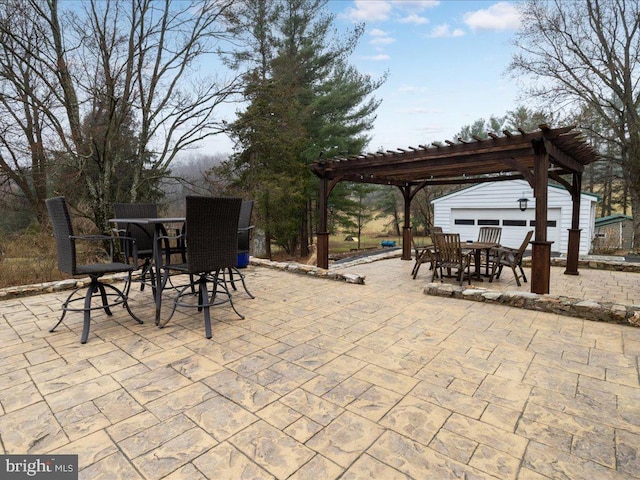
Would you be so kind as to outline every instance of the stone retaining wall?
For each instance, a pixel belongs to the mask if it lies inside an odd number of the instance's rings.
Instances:
[[[474,301],[495,303],[520,308],[582,318],[590,320],[629,325],[639,327],[640,323],[640,307],[611,303],[604,303],[564,296],[547,294],[543,295],[528,292],[514,291],[501,292],[480,288],[472,288],[440,283],[428,283],[424,290],[424,294]]]
[[[320,268],[313,265],[300,264],[295,262],[276,262],[264,259],[256,258],[252,257],[250,261],[252,265],[276,269],[298,274],[307,275],[355,284],[364,284],[365,276],[354,274],[344,274]]]
[[[578,262],[578,269],[585,268],[614,271],[640,273],[640,263],[629,262],[595,258],[581,258]],[[565,267],[566,265],[566,258],[559,257],[555,258],[551,258],[550,266]],[[523,265],[531,267],[531,257],[527,257],[523,259]]]

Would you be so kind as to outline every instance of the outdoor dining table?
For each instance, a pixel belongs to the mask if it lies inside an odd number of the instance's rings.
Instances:
[[[469,241],[461,245],[464,250],[474,250],[474,262],[475,264],[474,273],[472,276],[473,279],[479,281],[483,281],[482,277],[481,268],[481,253],[484,249],[488,258],[490,250],[493,248],[496,248],[500,246],[498,243]],[[490,276],[488,264],[485,276]]]
[[[155,277],[155,288],[154,292],[155,312],[155,324],[160,325],[160,318],[162,298],[162,292],[164,285],[162,269],[162,256],[163,252],[160,243],[160,237],[163,236],[163,230],[166,231],[163,227],[173,224],[185,225],[186,217],[150,217],[148,218],[112,218],[108,221],[117,224],[127,224],[150,225],[154,225],[153,250],[153,262]]]

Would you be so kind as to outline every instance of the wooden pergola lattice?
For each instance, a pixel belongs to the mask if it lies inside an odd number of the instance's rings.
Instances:
[[[327,216],[328,198],[335,185],[341,181],[376,184],[393,185],[399,188],[404,197],[403,260],[411,260],[411,243],[410,210],[411,202],[417,192],[429,185],[446,184],[466,184],[517,179],[524,179],[532,186],[536,200],[535,223],[535,236],[532,242],[532,268],[531,291],[535,293],[549,293],[551,243],[546,240],[548,180],[553,180],[566,188],[571,194],[573,205],[565,274],[578,274],[580,192],[584,167],[600,158],[598,154],[573,126],[553,129],[546,125],[541,125],[538,131],[513,133],[505,130],[502,135],[489,132],[487,140],[475,136],[473,141],[434,143],[430,145],[353,156],[322,159],[310,165],[313,171],[320,179],[317,266],[328,269],[328,245]]]

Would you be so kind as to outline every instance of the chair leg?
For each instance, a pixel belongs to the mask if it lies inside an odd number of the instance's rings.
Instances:
[[[136,315],[133,312],[130,308],[128,302],[132,279],[132,272],[129,272],[127,279],[125,282],[125,286],[121,292],[115,287],[106,284],[104,285],[113,289],[122,296],[123,300],[123,305],[127,311],[130,316],[139,324],[145,323]],[[156,284],[152,276],[151,274],[152,283]]]
[[[518,288],[519,287],[521,286],[521,282],[520,282],[518,274],[516,270],[516,266],[514,265],[511,266]]]
[[[411,274],[413,277],[413,279],[415,279],[417,275],[418,271],[423,260],[423,257],[424,253],[421,254],[416,251],[415,256],[415,261]]]
[[[524,271],[521,264],[518,264],[518,266],[520,270],[522,278],[524,282],[527,282],[527,279]]]
[[[147,276],[152,288],[153,293],[155,296],[155,273],[153,264],[150,258],[146,258],[143,264],[140,278],[141,285],[140,286],[140,291],[143,291],[147,283]]]
[[[413,267],[411,274],[413,278],[414,279],[415,279],[418,273],[421,264],[417,259]]]
[[[210,313],[209,294],[208,296],[206,276],[203,276],[199,282],[199,290],[198,294],[199,298],[199,304],[202,307],[198,309],[204,311],[205,335],[207,339],[212,339],[212,331]],[[214,287],[215,290],[215,284]]]
[[[499,279],[502,272],[503,266],[504,265],[500,264],[497,271],[496,276],[495,278]]]
[[[251,294],[248,290],[246,286],[245,279],[245,275],[241,272],[235,267],[230,267],[228,270],[230,279],[232,286],[232,287],[235,291],[236,289],[233,279],[233,272],[237,273],[238,277],[239,277],[242,284],[243,288],[247,294],[251,299],[255,299],[255,296]]]
[[[131,275],[130,273],[125,283],[125,288],[121,290],[112,285],[103,283],[99,281],[98,277],[93,277],[89,286],[85,291],[84,297],[79,296],[74,298],[81,289],[77,288],[71,292],[62,305],[63,312],[59,320],[49,331],[50,333],[54,332],[64,319],[68,311],[83,312],[83,330],[81,336],[81,344],[87,343],[90,331],[91,317],[91,311],[102,309],[107,315],[112,316],[111,306],[123,304],[130,316],[140,324],[144,322],[133,313],[128,304],[128,295],[131,283]],[[101,305],[92,307],[93,298],[97,293],[100,297]],[[74,308],[69,305],[77,301],[83,301],[83,308]],[[110,289],[115,293],[113,302],[109,303],[109,295],[105,289]]]
[[[498,263],[494,263],[492,267],[491,273],[489,278],[489,282],[492,283],[494,279],[494,277],[497,278],[496,275],[496,271],[498,267]]]
[[[56,324],[49,330],[50,333],[54,333],[55,329],[61,324],[66,315],[67,311],[67,307],[69,304],[71,299],[80,289],[81,288],[76,288],[71,292],[63,303],[62,306],[62,314],[60,318]]]
[[[216,295],[219,293],[218,288],[219,286],[222,290],[222,293],[228,297],[228,300],[231,306],[234,311],[241,319],[245,318],[236,308],[233,302],[232,295],[227,286],[223,270],[219,270],[214,273],[213,279],[213,285],[211,299],[211,304],[214,304]]]
[[[81,337],[81,344],[85,344],[87,342],[90,328],[91,305],[92,299],[93,294],[98,285],[92,281],[86,292],[84,306],[84,320],[83,329]],[[105,300],[105,295],[103,291],[100,292],[103,296],[103,303]]]
[[[96,291],[96,288],[100,292],[103,308],[107,315],[111,316],[113,315],[111,311],[109,306],[108,299],[104,285],[96,281],[96,283],[92,293]],[[119,290],[115,289],[118,295],[123,296]]]

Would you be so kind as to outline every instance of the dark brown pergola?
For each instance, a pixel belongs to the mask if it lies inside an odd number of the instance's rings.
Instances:
[[[488,140],[476,137],[471,141],[437,143],[404,149],[320,160],[310,165],[313,171],[320,179],[317,266],[328,269],[328,247],[327,214],[328,198],[335,185],[342,181],[398,186],[404,197],[403,260],[411,260],[410,204],[417,192],[429,185],[442,184],[467,184],[516,179],[525,179],[532,186],[536,200],[535,223],[535,234],[532,251],[532,269],[531,292],[543,294],[549,292],[551,245],[546,236],[548,181],[552,180],[564,186],[571,194],[573,205],[565,274],[577,275],[580,236],[579,217],[582,176],[585,166],[599,159],[599,155],[573,126],[553,129],[546,125],[541,125],[539,131],[513,133],[505,130],[501,136],[490,132]]]

